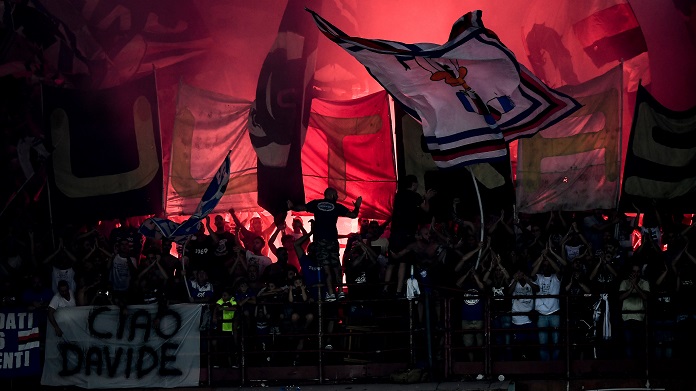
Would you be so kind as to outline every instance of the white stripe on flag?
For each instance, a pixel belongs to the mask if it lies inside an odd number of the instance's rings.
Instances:
[[[39,335],[39,331],[38,327],[34,327],[34,328],[27,330],[18,331],[18,338],[34,336],[34,333],[37,338]]]
[[[40,346],[40,342],[38,341],[32,341],[34,342],[29,342],[25,344],[19,344],[18,347],[18,351],[30,350],[31,349],[37,348]]]

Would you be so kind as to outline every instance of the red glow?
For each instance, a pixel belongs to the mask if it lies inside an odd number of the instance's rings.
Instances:
[[[632,231],[631,237],[632,247],[633,251],[635,251],[641,246],[642,242],[642,236],[639,230],[638,231],[637,229]]]

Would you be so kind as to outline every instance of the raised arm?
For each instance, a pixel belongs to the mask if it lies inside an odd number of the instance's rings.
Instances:
[[[475,282],[479,288],[479,289],[483,290],[484,289],[484,285],[480,278],[478,273],[475,270],[471,273],[473,273],[473,275]]]
[[[62,237],[59,241],[58,248],[46,258],[44,259],[42,263],[47,264],[51,262],[63,249],[64,247],[63,240]]]
[[[455,268],[455,271],[458,272],[463,268],[465,263],[475,255],[478,253],[481,248],[483,244],[483,243],[479,242],[477,246],[473,249],[463,255],[459,261]]]
[[[578,236],[585,246],[589,248],[591,245],[580,231],[577,226],[577,222],[573,222],[572,227],[572,229],[576,232]]]
[[[156,263],[157,262],[152,262],[141,272],[137,275],[136,279],[139,280],[144,276],[146,275],[148,271],[154,267],[155,267]]]
[[[270,250],[273,255],[277,256],[277,246],[276,248],[275,242],[281,230],[281,226],[276,226],[275,229],[270,237],[268,241],[268,245]]]
[[[219,241],[219,237],[215,231],[212,227],[210,222],[211,220],[209,215],[206,215],[205,220],[205,224],[207,229],[210,236],[216,245]]]
[[[95,243],[86,254],[82,257],[80,261],[83,262],[84,262],[92,256],[97,250],[98,245],[95,239]]]
[[[567,261],[562,257],[554,251],[550,243],[551,239],[549,238],[546,249],[548,250],[548,253],[552,255],[554,260],[556,260],[565,267],[566,265],[567,267]]]
[[[428,189],[425,194],[423,198],[423,201],[420,206],[423,211],[428,212],[429,212],[430,206],[430,199],[436,195],[437,191],[433,189]]]
[[[514,235],[515,233],[514,229],[513,229],[503,217],[504,217],[504,210],[501,210],[501,217],[499,221],[498,225],[501,225],[510,235]]]
[[[466,271],[466,273],[459,278],[456,283],[457,287],[461,287],[462,286],[464,282],[473,271],[473,267]]]
[[[352,218],[357,218],[359,214],[359,210],[362,202],[362,196],[359,196],[353,204],[354,205],[354,209],[347,214],[347,217]]]
[[[605,261],[604,261],[603,257],[599,257],[599,259],[597,263],[591,272],[589,276],[589,278],[592,282],[595,279],[598,273],[600,268]]]
[[[287,206],[289,210],[298,212],[307,210],[307,208],[305,204],[294,204],[291,200],[287,200]]]
[[[244,222],[240,221],[236,214],[234,209],[230,208],[228,211],[230,214],[232,218],[235,223],[236,230],[237,232],[241,231],[244,235],[247,235],[251,232],[245,227],[246,219]]]
[[[530,276],[535,276],[538,272],[545,255],[546,249],[544,250],[542,250],[542,254],[537,258],[533,264],[533,268],[530,274],[532,275]]]
[[[309,239],[309,238],[313,233],[313,226],[311,226],[310,230],[311,231],[306,233],[302,236],[296,240],[294,242],[294,249],[296,254],[298,258],[300,258],[304,255],[305,255],[304,247],[303,247],[305,242],[306,243]],[[310,224],[313,223],[313,220],[310,220]]]
[[[371,247],[366,245],[362,240],[358,240],[357,243],[364,251],[365,256],[370,260],[370,262],[374,264],[376,262],[377,258],[378,255],[375,253]]]

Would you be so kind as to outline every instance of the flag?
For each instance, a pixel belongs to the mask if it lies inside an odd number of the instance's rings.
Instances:
[[[412,117],[405,112],[401,106],[395,104],[395,130],[397,163],[397,167],[400,168],[399,177],[407,175],[415,175],[418,179],[418,194],[425,194],[426,190],[425,186],[426,182],[425,179],[427,174],[438,170],[430,152],[425,144],[422,126]]]
[[[10,383],[14,378],[27,378],[41,373],[42,351],[44,347],[39,329],[40,321],[39,311],[34,312],[18,308],[7,308],[8,306],[0,309],[0,344],[4,361],[0,369],[0,378],[4,382]],[[45,323],[45,315],[43,318]]]
[[[153,67],[162,68],[198,56],[211,46],[212,40],[194,2],[189,0],[178,0],[175,7],[171,3],[123,0],[99,1],[64,0],[60,1],[30,0],[12,5],[11,20],[8,27],[41,50],[28,64],[33,69],[55,72],[56,77],[65,77],[75,85],[103,88],[113,87],[152,71]],[[38,71],[38,76],[45,76]]]
[[[480,216],[476,191],[471,178],[472,173],[466,168],[457,169],[439,170],[435,164],[424,140],[422,126],[409,115],[405,113],[401,107],[395,106],[397,167],[400,167],[399,176],[414,175],[418,178],[418,192],[423,195],[427,189],[432,188],[438,190],[438,197],[445,199],[459,198],[461,202],[458,209],[462,216]],[[501,209],[510,209],[514,201],[514,189],[508,160],[475,164],[471,165],[474,175],[482,186],[478,185],[478,192],[485,201],[483,205],[485,213],[499,213]],[[436,202],[431,205],[431,212],[450,218],[451,210],[449,203],[444,207]],[[454,188],[451,183],[458,183]]]
[[[77,220],[89,220],[112,219],[125,216],[138,216],[162,213],[162,173],[159,124],[154,75],[132,81],[110,89],[95,91],[84,91],[43,86],[43,105],[44,119],[50,132],[50,145],[52,149],[49,171],[52,209],[56,219]]]
[[[484,27],[480,11],[470,12],[455,22],[449,40],[443,45],[428,43],[409,44],[398,42],[350,37],[310,10],[321,31],[330,39],[345,49],[366,67],[368,71],[404,108],[408,113],[421,122],[427,145],[437,166],[441,168],[461,167],[471,164],[507,158],[507,142],[533,134],[562,120],[578,108],[577,101],[549,88],[517,62],[513,53],[504,46],[492,31]]]
[[[307,199],[321,199],[326,187],[334,187],[338,192],[340,201],[344,200],[353,201],[359,196],[365,196],[361,208],[361,217],[386,220],[391,214],[392,199],[396,189],[396,175],[388,96],[382,91],[361,98],[345,101],[334,101],[319,99],[313,100],[309,125],[302,153],[302,167]]]
[[[518,55],[525,54],[535,75],[548,85],[555,88],[565,85],[577,85],[600,76],[617,66],[622,59],[625,71],[637,76],[645,82],[650,77],[647,68],[642,65],[648,63],[646,42],[641,28],[627,0],[587,0],[582,2],[564,1],[549,7],[547,1],[532,1],[523,9],[524,13],[520,18],[521,34],[523,50]],[[624,88],[628,87],[631,83],[625,83]]]
[[[641,29],[629,3],[620,3],[598,11],[574,24],[573,31],[582,45],[585,52],[592,60],[597,67],[619,60],[628,60],[642,53],[647,51],[647,45]]]
[[[230,177],[230,154],[228,153],[223,162],[218,169],[204,193],[194,213],[187,220],[180,224],[178,224],[170,220],[161,218],[150,218],[144,221],[139,230],[140,233],[147,237],[157,239],[168,238],[174,241],[179,242],[185,241],[189,237],[199,231],[199,226],[204,218],[210,214],[218,204],[225,193]]]
[[[258,183],[258,205],[275,215],[287,211],[287,201],[290,200],[298,204],[305,202],[302,178],[301,149],[308,122],[311,100],[311,80],[315,64],[318,33],[311,25],[309,18],[303,10],[306,0],[290,0],[287,5],[280,24],[277,37],[262,66],[258,81],[255,100],[250,111],[249,128],[250,138],[258,157],[257,171]]]
[[[229,155],[229,151],[235,151],[230,157],[230,178],[226,193],[217,204],[217,209],[225,211],[231,208],[239,210],[256,209],[256,157],[246,131],[250,102],[225,95],[192,87],[182,82],[179,86],[171,149],[171,165],[167,190],[167,215],[190,215],[194,213],[209,181],[214,177],[220,161]]]
[[[584,106],[560,124],[542,130],[533,137],[519,140],[518,151],[516,202],[518,211],[525,213],[538,213],[555,210],[578,211],[615,208],[619,189],[621,149],[620,143],[621,137],[620,121],[622,88],[622,67],[618,66],[599,77],[578,85],[562,87],[558,89],[576,99]]]
[[[550,8],[545,1],[533,1],[525,9],[526,15],[521,18],[522,43],[533,72],[545,83],[554,88],[566,85],[577,85],[601,76],[622,63],[624,68],[622,122],[622,157],[626,154],[637,87],[639,81],[644,85],[651,84],[653,70],[658,69],[661,62],[679,63],[686,68],[690,61],[676,62],[663,59],[670,57],[664,54],[675,52],[674,43],[688,41],[665,23],[654,23],[654,18],[639,24],[633,10],[635,3],[631,4],[625,0],[586,0],[581,2],[563,1]],[[654,45],[648,54],[645,37],[651,33],[655,36],[673,36],[677,38],[662,40],[659,45]],[[683,88],[682,83],[666,82],[670,90]],[[663,4],[659,9],[669,15],[672,7]],[[660,28],[650,32],[651,26]],[[661,72],[661,77],[666,77],[667,73]],[[651,7],[643,4],[641,8]]]
[[[656,209],[678,213],[696,213],[696,107],[680,112],[670,110],[661,105],[644,87],[639,86],[636,101],[633,123],[625,165],[621,204],[622,209],[633,209],[633,204],[644,211],[653,201],[657,202]]]

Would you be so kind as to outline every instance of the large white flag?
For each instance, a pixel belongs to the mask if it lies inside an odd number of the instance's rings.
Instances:
[[[500,42],[496,34],[484,27],[480,11],[469,12],[454,23],[449,41],[443,44],[424,43],[410,44],[392,41],[351,37],[311,11],[321,31],[364,65],[370,73],[404,108],[409,114],[421,122],[428,147],[438,167],[444,168],[469,165],[507,157],[507,142],[533,134],[562,120],[579,107],[573,99],[549,88],[517,62],[514,54]]]
[[[112,306],[97,307],[87,306],[62,308],[56,311],[55,317],[63,332],[62,337],[57,337],[53,327],[49,325],[46,336],[45,359],[41,381],[41,385],[58,386],[76,386],[84,388],[153,388],[198,387],[200,375],[200,335],[201,305],[185,304],[173,305],[158,313],[157,304],[129,306],[127,316],[122,316],[118,307]]]

